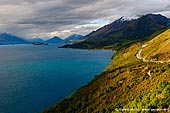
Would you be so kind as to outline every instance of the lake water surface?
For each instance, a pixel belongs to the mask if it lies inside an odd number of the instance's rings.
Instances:
[[[110,59],[113,54],[113,52],[109,50],[91,50],[69,49],[65,49],[59,48],[55,45],[44,46],[22,45],[10,45],[6,46],[0,46],[0,113],[37,113],[54,104],[65,97],[71,94],[78,88],[83,85],[91,81],[95,75],[100,73],[104,70],[111,60]]]

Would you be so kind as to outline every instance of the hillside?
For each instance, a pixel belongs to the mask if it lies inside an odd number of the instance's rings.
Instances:
[[[136,55],[143,45],[143,43],[147,43],[149,45],[141,51],[145,52],[141,55],[144,56],[148,54],[146,53],[153,54],[161,52],[164,52],[170,49],[163,49],[165,48],[170,48],[169,37],[170,34],[169,29],[158,35],[154,37],[153,39],[154,33],[150,38],[153,38],[151,41],[132,44],[130,47],[119,50],[112,58],[112,62],[104,72],[99,75],[96,75],[94,79],[89,83],[87,85],[80,88],[71,96],[60,102],[54,106],[43,112],[46,113],[84,113],[88,112],[107,113],[113,112],[118,113],[123,109],[134,109],[140,111],[144,109],[147,110],[142,112],[152,112],[145,109],[153,109],[166,109],[165,111],[163,110],[160,112],[168,112],[168,109],[170,109],[170,64],[166,63],[144,62],[136,57]],[[153,48],[157,48],[157,52],[153,51],[152,52]],[[159,41],[160,36],[162,41]],[[125,112],[130,112],[129,110]],[[136,112],[138,111],[133,111]]]
[[[26,44],[29,43],[25,40],[19,37],[6,33],[1,33],[0,36],[0,45],[13,44]]]
[[[122,47],[127,46],[135,42],[141,41],[147,39],[149,35],[150,35],[156,31],[166,27],[168,26],[170,20],[164,16],[163,16],[159,14],[158,15],[154,14],[149,14],[145,15],[140,17],[141,18],[129,20],[124,20],[121,18],[108,25],[105,26],[93,32],[92,32],[84,37],[85,40],[81,42],[77,43],[73,45],[66,45],[62,47],[65,48],[73,48],[92,49],[111,48],[115,50],[121,49]]]
[[[143,48],[141,54],[142,57],[146,59],[144,60],[155,61],[170,62],[170,29],[167,30],[163,33],[159,35],[152,40],[148,42],[145,45],[147,46]]]

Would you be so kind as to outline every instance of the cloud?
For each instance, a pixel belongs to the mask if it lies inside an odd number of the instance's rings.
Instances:
[[[170,17],[170,7],[169,0],[111,0],[13,0],[1,0],[0,3],[1,10],[0,11],[0,32],[8,32],[19,36],[28,38],[37,37],[41,37],[45,38],[54,36],[55,35],[62,37],[66,37],[74,33],[85,35],[92,31],[97,29],[112,21],[121,17],[122,16],[130,16],[138,14],[139,15],[150,13],[160,13]]]

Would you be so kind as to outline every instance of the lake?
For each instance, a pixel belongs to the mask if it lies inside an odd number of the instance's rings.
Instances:
[[[0,46],[0,113],[36,113],[41,111],[57,103],[57,102],[70,95],[78,88],[86,84],[92,80],[94,76],[102,72],[110,63],[113,52],[109,50],[89,50],[71,49],[57,48],[57,45],[40,46],[28,45],[9,45],[5,46]]]

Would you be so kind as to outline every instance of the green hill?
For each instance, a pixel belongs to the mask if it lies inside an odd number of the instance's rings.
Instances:
[[[95,76],[95,77],[91,82],[77,90],[73,95],[65,99],[54,106],[43,112],[46,113],[92,113],[111,113],[109,112],[121,113],[123,109],[129,110],[125,112],[130,113],[130,109],[137,110],[133,113],[141,112],[145,109],[144,113],[151,112],[151,108],[152,109],[166,109],[166,111],[160,111],[163,112],[168,112],[167,109],[170,109],[170,64],[166,63],[144,62],[141,60],[136,58],[136,55],[142,47],[144,42],[138,43],[132,45],[127,48],[124,48],[118,51],[112,58],[112,62],[104,72],[99,75]],[[148,45],[142,49],[142,56],[146,56],[148,57],[160,53],[164,53],[168,54],[170,45],[169,40],[170,31],[169,29],[160,34],[156,33],[149,38],[153,38],[151,41],[145,42]],[[149,109],[150,111],[146,111]],[[157,36],[154,35],[157,34]],[[155,36],[155,38],[152,37]]]

